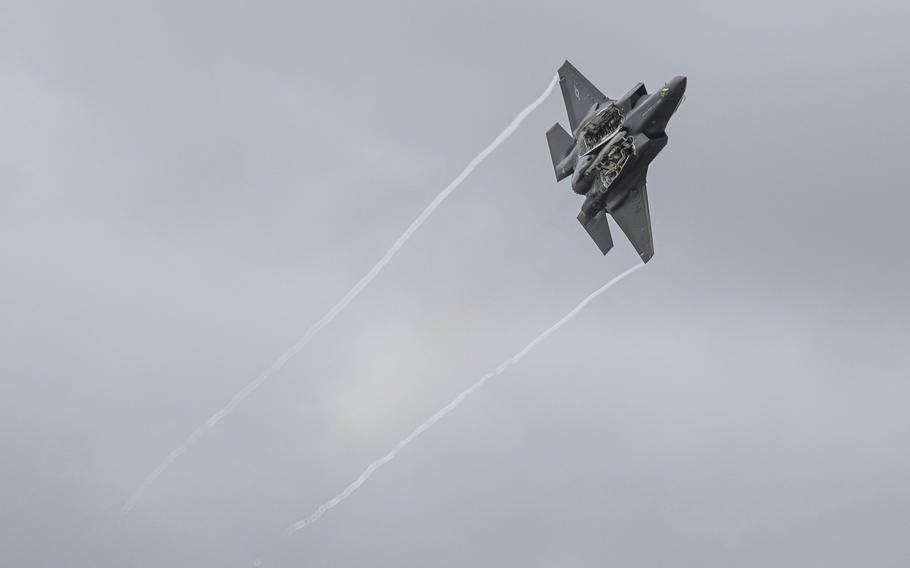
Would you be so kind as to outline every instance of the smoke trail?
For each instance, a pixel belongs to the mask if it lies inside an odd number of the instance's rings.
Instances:
[[[520,112],[504,130],[485,148],[480,152],[448,186],[444,188],[410,225],[383,256],[327,313],[308,329],[302,337],[283,354],[276,359],[271,366],[263,371],[252,381],[235,394],[229,402],[192,433],[185,441],[171,452],[145,479],[123,506],[121,512],[126,515],[134,508],[144,492],[167,468],[191,447],[210,429],[229,414],[273,375],[281,370],[288,361],[308,344],[316,334],[331,322],[368,286],[404,245],[432,214],[489,155],[493,153],[550,94],[558,81],[558,74],[550,82],[542,94]]]
[[[287,532],[292,533],[298,531],[319,520],[325,513],[338,505],[358,489],[380,468],[395,458],[398,453],[450,412],[459,406],[468,396],[481,387],[490,379],[501,374],[511,366],[515,365],[545,339],[558,330],[575,316],[589,303],[627,276],[644,266],[644,264],[638,264],[617,276],[588,296],[560,320],[540,334],[525,347],[513,356],[502,363],[493,371],[482,376],[479,380],[462,392],[423,423],[385,455],[371,463],[356,480],[349,485],[340,493],[316,509],[312,514],[288,527]]]

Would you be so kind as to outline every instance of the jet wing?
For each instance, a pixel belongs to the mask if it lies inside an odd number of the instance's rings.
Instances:
[[[610,100],[602,93],[569,62],[565,61],[558,71],[560,86],[563,96],[572,132],[574,133],[578,125],[595,103]]]
[[[645,176],[643,175],[640,182],[629,193],[627,198],[619,205],[609,211],[614,220],[619,226],[633,245],[643,262],[647,263],[652,258],[654,251],[646,187]]]

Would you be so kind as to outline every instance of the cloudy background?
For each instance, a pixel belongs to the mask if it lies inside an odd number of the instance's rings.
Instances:
[[[907,566],[910,562],[910,368],[907,150],[910,145],[910,9],[902,2],[673,2],[506,3],[177,2],[128,6],[118,2],[5,2],[0,8],[0,564],[11,566],[138,567],[264,566],[706,566]],[[375,262],[409,222],[514,115],[539,94],[566,57],[613,97],[641,81],[653,89],[677,73],[689,76],[688,100],[671,123],[670,142],[648,178],[657,255],[516,367],[480,391],[319,523],[288,538],[280,532],[334,494],[436,409],[638,258],[624,239],[603,259],[574,219],[580,200],[554,181],[543,132],[566,115],[557,91],[447,202],[367,291],[296,359],[168,471],[127,518],[118,509],[149,471],[181,440],[291,344]]]

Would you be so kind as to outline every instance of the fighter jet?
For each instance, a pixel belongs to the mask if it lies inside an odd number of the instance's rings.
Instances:
[[[559,81],[569,119],[571,135],[557,123],[546,133],[557,182],[571,175],[571,190],[585,197],[578,219],[604,255],[614,246],[606,215],[610,214],[631,242],[643,261],[647,262],[653,257],[653,243],[646,186],[646,179],[649,165],[668,142],[665,130],[668,122],[684,99],[687,79],[683,76],[676,76],[654,94],[648,94],[643,84],[639,83],[620,99],[614,100],[605,96],[567,60],[559,70]]]

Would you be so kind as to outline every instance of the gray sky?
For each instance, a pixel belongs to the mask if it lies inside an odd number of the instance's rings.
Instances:
[[[561,3],[241,3],[0,3],[0,562],[14,566],[248,566],[259,555],[265,566],[807,566],[906,566],[910,561],[910,428],[907,347],[910,336],[906,154],[910,141],[910,43],[905,28],[910,12],[903,2],[716,2],[681,3]],[[448,201],[365,293],[282,372],[168,471],[128,518],[119,516],[120,505],[164,455],[303,333],[384,251],[428,201],[541,90],[566,57],[614,98],[641,80],[651,89],[678,73],[689,76],[688,100],[670,125],[670,142],[648,176],[657,256],[506,374],[489,384],[317,524],[288,538],[280,531],[332,496],[436,409],[638,258],[625,239],[604,259],[574,219],[580,203],[565,184],[555,185],[543,132],[566,115],[557,91]]]

